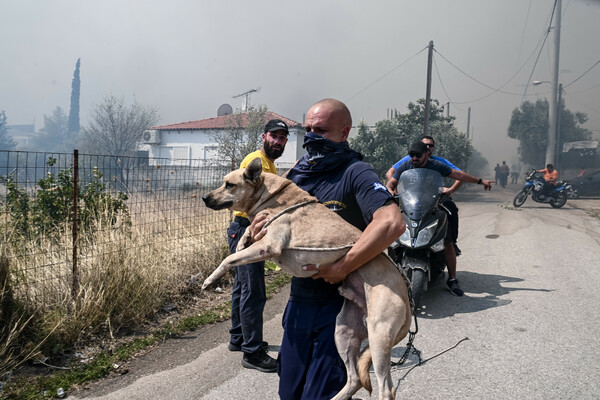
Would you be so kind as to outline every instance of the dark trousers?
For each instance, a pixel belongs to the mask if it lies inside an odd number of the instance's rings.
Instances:
[[[265,262],[260,262],[237,266],[232,295],[231,316],[232,326],[230,330],[230,342],[240,344],[244,353],[252,353],[258,351],[262,344],[263,338],[263,312],[266,300],[264,273]],[[249,224],[248,220],[236,217],[227,230],[229,248],[231,254],[235,253],[239,241]]]
[[[444,196],[442,199],[442,204],[451,212],[448,215],[448,229],[446,238],[445,243],[452,241],[452,243],[456,244],[458,236],[459,223],[458,214],[459,209],[453,201],[450,196]]]
[[[551,194],[556,189],[556,185],[552,183],[548,182],[544,182],[543,189],[543,194],[547,196]]]
[[[342,296],[328,304],[312,304],[290,300],[286,307],[283,318],[284,333],[279,354],[278,373],[280,378],[279,387],[279,395],[281,400],[311,400],[330,399],[342,389],[347,379],[345,367],[338,353],[334,338],[336,318],[343,304]]]

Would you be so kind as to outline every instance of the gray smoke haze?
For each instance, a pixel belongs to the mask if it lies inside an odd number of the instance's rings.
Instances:
[[[427,54],[425,48],[432,39],[435,47],[431,98],[447,103],[459,129],[466,132],[467,108],[471,106],[471,125],[474,143],[492,165],[504,159],[515,160],[517,143],[506,136],[512,110],[520,105],[528,80],[549,80],[553,41],[551,31],[531,77],[544,34],[547,30],[554,0],[464,0],[360,1],[310,0],[299,2],[267,0],[246,1],[172,0],[85,1],[75,0],[36,1],[22,0],[1,2],[0,110],[5,109],[9,125],[35,122],[37,130],[43,127],[43,114],[50,115],[58,105],[68,114],[72,78],[76,60],[81,57],[81,126],[87,125],[92,107],[108,94],[124,97],[128,104],[134,101],[158,107],[162,125],[216,116],[217,108],[224,103],[241,108],[241,99],[231,97],[257,87],[261,90],[250,95],[250,104],[265,104],[273,111],[300,122],[309,105],[322,98],[333,97],[346,102],[356,122],[364,118],[370,125],[386,117],[388,107],[405,113],[408,102],[425,97]],[[566,86],[600,59],[600,1],[563,0],[560,71],[560,81]],[[588,128],[600,134],[600,65],[565,90],[567,108],[589,114]],[[551,85],[528,86],[526,101],[546,97]]]

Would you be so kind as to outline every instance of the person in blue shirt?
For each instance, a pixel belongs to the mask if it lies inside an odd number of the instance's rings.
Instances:
[[[284,332],[278,359],[279,395],[281,399],[331,399],[342,389],[347,379],[344,365],[337,351],[334,336],[337,316],[345,300],[338,292],[339,283],[352,272],[382,252],[405,231],[405,225],[400,210],[370,165],[361,161],[362,155],[349,147],[347,140],[352,124],[351,114],[345,104],[335,99],[324,99],[313,105],[306,115],[304,146],[307,152],[287,174],[288,178],[346,220],[364,232],[348,253],[333,264],[320,265],[317,273],[310,278],[292,278],[290,296],[282,321]],[[253,221],[250,228],[254,242],[265,235],[259,231],[266,221],[260,214]],[[316,266],[308,265],[305,270],[315,270]]]
[[[443,177],[447,176],[456,180],[450,189],[444,188],[444,194],[452,193],[465,182],[484,184],[484,190],[490,190],[492,181],[485,180],[475,177],[460,170],[447,160],[439,157],[431,157],[431,152],[430,148],[433,148],[433,139],[430,137],[423,137],[421,142],[417,142],[412,145],[409,153],[409,157],[403,159],[392,167],[394,170],[392,178],[388,178],[387,187],[390,192],[395,194],[400,174],[408,169],[417,168],[427,168],[437,170]],[[457,208],[452,201],[454,206],[452,210],[456,217],[455,222],[450,219],[450,224],[444,244],[444,252],[448,273],[447,286],[451,293],[458,296],[462,296],[464,292],[460,287],[456,276],[457,264],[454,243],[456,239],[458,227]],[[426,141],[432,144],[424,143]]]

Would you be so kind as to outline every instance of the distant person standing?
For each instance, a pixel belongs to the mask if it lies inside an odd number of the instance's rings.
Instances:
[[[507,183],[508,176],[510,171],[508,166],[506,163],[506,161],[502,161],[502,165],[500,167],[500,174],[501,184],[503,188],[505,188]]]
[[[495,176],[494,180],[496,185],[497,185],[499,181],[501,184],[501,168],[499,163],[497,163],[494,169],[495,175]]]
[[[277,361],[268,355],[266,351],[268,344],[263,341],[263,313],[266,300],[266,291],[264,277],[265,261],[237,266],[232,294],[230,342],[227,348],[231,351],[243,351],[242,365],[246,368],[254,369],[264,372],[277,372]],[[254,159],[259,158],[264,172],[277,173],[274,161],[282,155],[288,139],[288,126],[282,121],[278,119],[268,121],[262,135],[263,145],[260,149],[247,155],[240,164],[240,168],[247,167]],[[251,224],[245,213],[234,211],[235,218],[227,230],[228,242],[231,255],[235,252],[239,241],[246,229]]]
[[[520,174],[518,170],[518,168],[516,164],[513,164],[511,167],[511,173],[510,171],[511,180],[511,184],[515,184],[518,183],[518,178]]]

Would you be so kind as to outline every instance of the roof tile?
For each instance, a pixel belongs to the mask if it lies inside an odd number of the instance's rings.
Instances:
[[[155,126],[150,129],[156,130],[190,130],[227,129],[231,127],[231,123],[230,121],[231,115],[227,115],[199,120],[159,126]],[[270,111],[265,112],[265,123],[272,119],[281,119],[290,127],[299,127],[302,125],[297,122]],[[242,113],[243,124],[247,124],[247,113]]]

